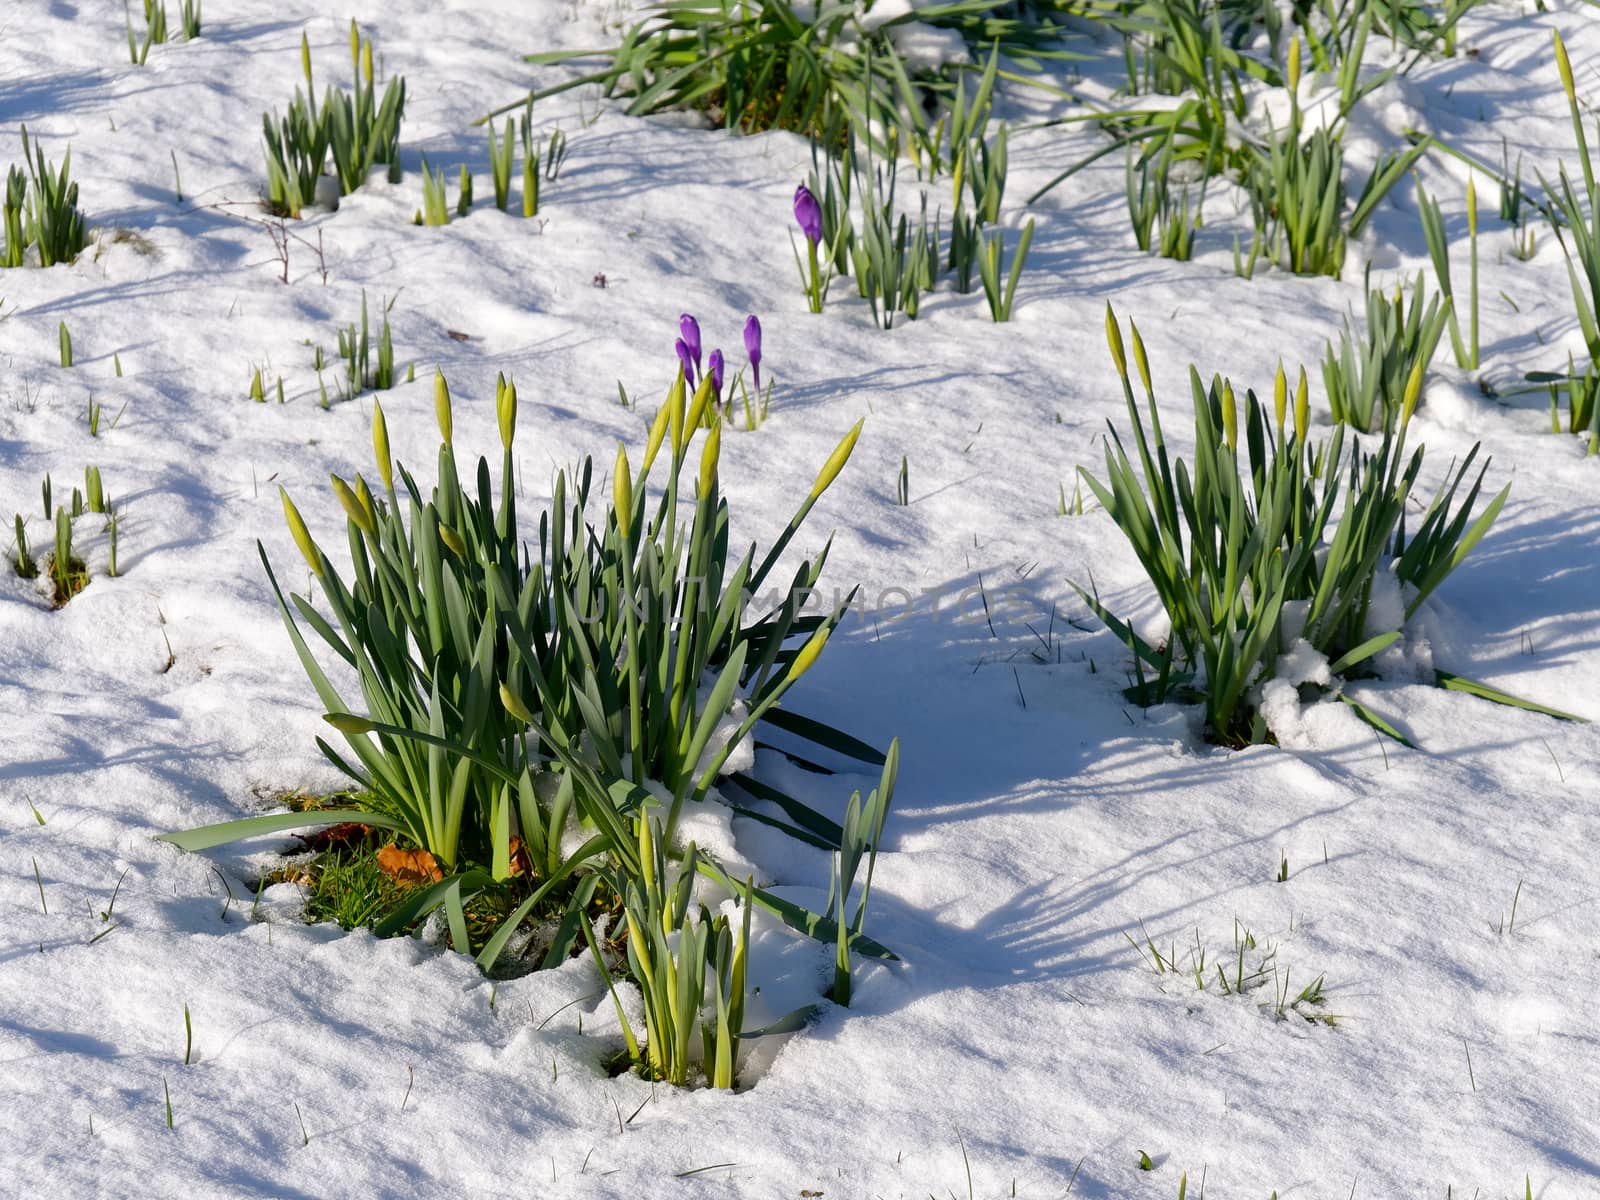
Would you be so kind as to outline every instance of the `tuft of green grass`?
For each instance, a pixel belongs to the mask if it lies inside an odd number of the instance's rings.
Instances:
[[[335,847],[324,853],[309,871],[310,881],[305,890],[304,918],[310,923],[333,921],[346,930],[370,926],[396,909],[409,891],[381,868],[376,857],[376,839],[368,838],[365,842]]]

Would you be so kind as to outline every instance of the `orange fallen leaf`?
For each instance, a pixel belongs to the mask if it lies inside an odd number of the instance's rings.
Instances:
[[[377,854],[377,861],[381,869],[398,882],[404,884],[420,884],[442,881],[443,874],[432,854],[425,850],[403,850],[393,843],[381,848]]]
[[[510,872],[511,878],[531,872],[531,858],[525,843],[519,836],[513,836],[509,843]]]

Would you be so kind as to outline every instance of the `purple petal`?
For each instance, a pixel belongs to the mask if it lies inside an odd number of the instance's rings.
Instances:
[[[750,315],[745,324],[743,333],[744,343],[753,373],[756,390],[760,391],[760,378],[759,374],[762,346],[762,332],[760,323],[756,315]]]
[[[804,235],[811,243],[820,243],[822,230],[822,213],[816,198],[806,185],[802,184],[796,190],[794,200],[794,215]]]
[[[687,312],[680,315],[680,328],[682,339],[690,354],[696,367],[700,366],[702,346],[700,330],[696,319]]]
[[[689,348],[683,338],[678,338],[675,343],[675,349],[678,357],[683,367],[686,384],[691,388],[695,386],[695,364]]]
[[[713,392],[720,398],[723,383],[724,369],[724,358],[722,352],[720,348],[711,350],[709,358],[709,372],[712,382]]]

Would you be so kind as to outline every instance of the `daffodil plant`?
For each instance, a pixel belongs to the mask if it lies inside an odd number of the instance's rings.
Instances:
[[[1509,484],[1473,516],[1489,463],[1472,475],[1477,447],[1451,473],[1408,535],[1407,511],[1423,461],[1423,449],[1406,452],[1406,441],[1422,380],[1422,363],[1414,364],[1395,424],[1375,451],[1361,449],[1339,424],[1325,443],[1311,442],[1305,373],[1295,391],[1291,425],[1288,382],[1280,367],[1271,412],[1249,391],[1241,409],[1231,383],[1216,378],[1208,389],[1191,368],[1196,449],[1193,464],[1169,460],[1142,338],[1132,327],[1133,362],[1145,393],[1148,424],[1138,411],[1121,329],[1108,307],[1106,334],[1124,392],[1134,451],[1132,458],[1113,425],[1106,440],[1106,484],[1084,471],[1084,480],[1132,544],[1172,624],[1165,641],[1148,641],[1108,610],[1093,591],[1077,588],[1093,612],[1130,648],[1135,679],[1128,695],[1140,703],[1159,703],[1174,695],[1203,701],[1209,737],[1231,746],[1263,741],[1270,733],[1256,703],[1256,687],[1273,677],[1279,656],[1300,638],[1328,660],[1328,689],[1383,732],[1401,738],[1389,724],[1339,691],[1339,680],[1371,666],[1374,656],[1401,639],[1401,627],[1484,536],[1505,503]],[[1437,684],[1556,716],[1564,715],[1438,670]],[[1373,601],[1379,572],[1392,572],[1405,600],[1393,613]]]
[[[477,955],[487,969],[504,950],[525,916],[552,909],[564,919],[545,961],[559,961],[577,935],[577,918],[607,863],[636,872],[635,819],[657,805],[666,846],[672,846],[680,814],[724,786],[735,809],[826,849],[838,849],[842,830],[805,805],[727,764],[760,722],[836,753],[881,765],[884,756],[839,731],[780,707],[788,691],[816,661],[846,610],[802,611],[822,572],[828,549],[801,563],[777,605],[753,620],[748,611],[807,515],[849,460],[861,426],[844,437],[777,541],[764,555],[730,550],[730,513],[718,485],[722,425],[712,424],[693,467],[691,441],[712,398],[709,373],[691,395],[681,372],[653,421],[638,471],[619,447],[608,506],[593,496],[593,463],[556,475],[552,503],[538,521],[536,546],[518,522],[513,454],[518,402],[514,383],[501,379],[496,400],[503,454],[497,495],[485,459],[463,480],[457,464],[449,387],[438,375],[434,403],[441,436],[436,486],[428,493],[391,457],[384,410],[374,403],[373,435],[378,477],[331,480],[346,517],[351,577],[347,581],[284,492],[285,519],[325,598],[326,617],[301,596],[285,596],[261,551],[288,633],[345,749],[318,745],[371,799],[361,811],[277,814],[169,836],[177,845],[194,850],[242,837],[349,819],[390,831],[433,856],[445,879],[415,892],[376,928],[397,933],[442,904],[458,950],[469,949],[463,905],[480,892],[498,889],[521,901]],[[755,889],[752,901],[813,936],[833,940],[833,921]],[[362,699],[350,702],[311,653],[301,625],[309,625],[355,675]],[[717,863],[701,855],[695,869],[733,890]],[[651,495],[651,469],[665,460],[665,488]],[[862,938],[857,953],[889,954]],[[532,871],[513,885],[520,860]],[[680,499],[693,515],[680,527]]]

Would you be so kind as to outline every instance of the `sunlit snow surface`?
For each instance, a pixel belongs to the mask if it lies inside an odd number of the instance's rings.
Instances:
[[[70,268],[0,271],[0,514],[47,542],[38,488],[48,472],[62,501],[93,462],[124,515],[115,580],[95,524],[79,522],[94,581],[61,612],[0,569],[0,1181],[4,1195],[964,1197],[1001,1195],[1106,1197],[1175,1195],[1181,1172],[1219,1197],[1521,1196],[1600,1194],[1594,983],[1600,978],[1600,733],[1406,682],[1356,688],[1421,748],[1383,743],[1342,704],[1284,712],[1286,747],[1227,753],[1201,743],[1192,710],[1138,710],[1122,698],[1126,652],[1089,618],[1073,579],[1158,636],[1160,613],[1125,541],[1102,512],[1056,516],[1080,464],[1098,472],[1106,420],[1126,420],[1102,336],[1106,301],[1144,331],[1175,449],[1189,448],[1187,364],[1269,391],[1276,362],[1316,367],[1371,265],[1388,285],[1427,262],[1410,182],[1381,207],[1338,281],[1232,273],[1232,239],[1250,220],[1235,188],[1213,186],[1195,262],[1178,264],[1135,251],[1114,155],[1033,206],[1038,231],[1012,325],[992,326],[981,294],[932,296],[918,321],[881,333],[844,279],[821,317],[807,314],[790,250],[790,199],[810,156],[796,136],[733,137],[680,121],[631,120],[584,88],[541,103],[535,117],[570,134],[571,153],[536,222],[493,210],[480,113],[563,76],[517,55],[614,39],[613,10],[549,3],[464,4],[207,0],[203,40],[152,48],[144,69],[129,66],[120,5],[8,0],[0,12],[0,163],[21,162],[20,124],[58,161],[67,147],[98,244]],[[744,315],[760,314],[775,394],[767,426],[722,440],[736,544],[775,537],[840,435],[865,415],[858,451],[792,548],[795,563],[838,529],[825,581],[866,598],[791,703],[880,745],[900,736],[903,767],[866,927],[902,960],[859,967],[855,997],[782,1045],[754,1046],[743,1093],[680,1092],[604,1072],[617,1017],[587,961],[491,986],[468,960],[426,944],[301,925],[292,893],[252,902],[244,886],[287,838],[185,856],[153,835],[264,810],[281,791],[339,783],[314,746],[321,712],[284,633],[255,549],[259,538],[290,588],[308,586],[276,496],[288,486],[324,546],[344,545],[327,474],[371,470],[369,399],[319,409],[312,351],[359,315],[363,288],[374,310],[392,297],[396,353],[419,377],[383,397],[397,457],[432,480],[434,364],[451,379],[461,453],[495,449],[494,375],[517,378],[524,514],[548,498],[554,468],[638,445],[671,371],[678,313],[689,310],[736,365]],[[1412,433],[1428,446],[1427,488],[1480,437],[1511,497],[1499,523],[1408,631],[1434,665],[1600,719],[1600,462],[1549,430],[1542,400],[1494,401],[1453,365],[1446,342]],[[1369,99],[1355,118],[1350,159],[1363,166],[1419,123],[1482,158],[1552,175],[1573,140],[1549,42],[1563,28],[1582,96],[1600,96],[1600,11],[1574,0],[1544,14],[1493,0],[1461,24],[1461,56],[1427,63]],[[323,83],[348,81],[347,17],[374,34],[382,71],[406,75],[405,174],[291,226],[287,282],[259,208],[261,113],[293,95],[305,29]],[[1512,259],[1491,183],[1479,178],[1485,376],[1504,388],[1581,350],[1560,245],[1544,228],[1532,263]],[[752,971],[763,1017],[817,1000],[828,952],[759,919]],[[1243,1000],[1153,969],[1127,939],[1228,966],[1237,920],[1272,946],[1280,978]],[[822,904],[827,858],[739,818],[732,838],[794,900]],[[1099,144],[1091,132],[1014,132],[1007,222],[1035,188]],[[420,155],[477,173],[478,208],[446,228],[415,229]],[[756,771],[835,815],[866,777],[805,775],[763,751]],[[1433,157],[1421,174],[1445,207],[1465,291],[1464,167]],[[1261,1009],[1322,976],[1334,1028]],[[1006,111],[1017,128],[1061,110],[1014,88]],[[285,383],[286,405],[247,400],[255,365]],[[56,366],[58,322],[70,325],[78,365]],[[84,422],[90,396],[106,408],[98,440]],[[894,504],[902,455],[912,504]]]

